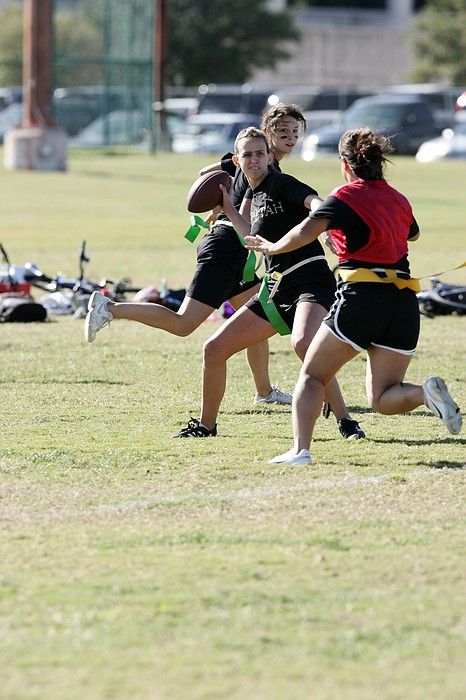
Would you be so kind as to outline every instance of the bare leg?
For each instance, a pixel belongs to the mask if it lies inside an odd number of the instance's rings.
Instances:
[[[267,397],[272,390],[269,372],[269,345],[267,339],[247,348],[246,353],[247,359],[256,389],[257,395]]]
[[[243,306],[234,316],[224,323],[221,328],[204,344],[204,355],[201,416],[200,420],[203,425],[210,429],[214,427],[226,387],[226,363],[231,356],[249,346],[254,345],[274,335],[275,331],[270,324],[259,317],[247,308]]]
[[[303,362],[307,350],[321,323],[327,312],[324,307],[318,304],[309,302],[303,302],[298,304],[296,311],[292,335],[292,343],[295,351]],[[337,421],[350,417],[336,378],[333,378],[325,388],[324,400],[329,403]]]
[[[407,355],[376,347],[369,347],[368,352],[368,362],[366,376],[366,394],[371,405],[378,413],[389,415],[406,413],[423,404],[424,400],[422,386],[402,383],[412,356]]]
[[[333,336],[325,325],[321,325],[310,345],[306,354],[293,396],[293,430],[295,451],[309,449],[316,420],[320,413],[324,396],[324,391],[340,368],[358,354],[350,345],[344,343]]]
[[[114,318],[136,321],[152,327],[161,329],[175,335],[184,337],[189,335],[195,330],[207,319],[215,308],[186,296],[179,310],[175,312],[161,305],[152,303],[137,303],[125,302],[119,303],[109,302],[108,307]]]
[[[246,353],[247,359],[256,389],[256,393],[261,396],[267,396],[272,390],[269,374],[269,347],[268,340],[264,340],[246,348]],[[229,300],[235,311],[249,300],[259,289],[259,285],[256,286],[239,295],[236,296]]]
[[[369,360],[366,377],[366,390],[370,403],[377,412],[388,415],[407,413],[421,405],[425,405],[438,417],[443,421],[450,433],[456,435],[461,431],[462,421],[460,409],[449,393],[444,381],[438,377],[432,377],[422,385],[404,383],[403,380],[412,355],[406,355],[381,348],[371,347],[368,351]]]

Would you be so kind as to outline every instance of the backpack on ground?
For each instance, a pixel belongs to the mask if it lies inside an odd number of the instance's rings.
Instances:
[[[34,322],[44,322],[47,317],[47,310],[42,304],[36,303],[30,295],[19,292],[6,292],[0,294],[0,322],[19,322],[23,323]]]
[[[5,264],[0,266],[0,322],[20,322],[24,323],[33,322],[42,322],[46,320],[47,316],[47,310],[39,303],[35,302],[30,293],[31,284],[29,279],[25,277],[25,268],[20,268],[11,264],[6,251],[0,242],[0,253]]]

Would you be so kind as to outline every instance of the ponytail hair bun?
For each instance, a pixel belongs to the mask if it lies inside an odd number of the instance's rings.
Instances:
[[[393,149],[389,138],[374,132],[368,127],[363,127],[359,129],[346,131],[341,137],[339,145],[339,155],[345,159],[353,172],[362,179],[383,179],[384,166],[388,161],[386,154],[391,153]]]

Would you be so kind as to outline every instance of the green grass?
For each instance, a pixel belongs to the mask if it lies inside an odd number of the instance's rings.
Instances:
[[[202,343],[219,325],[207,322],[189,338],[179,339],[136,324],[115,323],[91,346],[85,345],[80,321],[65,317],[47,324],[0,326],[1,398],[0,477],[0,696],[7,698],[121,699],[348,700],[458,700],[464,696],[465,672],[464,436],[453,437],[422,407],[406,417],[381,417],[366,408],[363,355],[342,370],[341,383],[350,408],[369,436],[363,443],[344,443],[333,421],[318,420],[312,468],[269,466],[265,460],[290,445],[290,409],[252,407],[252,387],[243,355],[232,357],[217,439],[175,442],[170,436],[199,406]],[[199,157],[75,154],[67,174],[0,172],[2,197],[0,238],[15,263],[33,260],[50,273],[76,274],[79,243],[85,237],[92,257],[89,276],[131,276],[136,283],[186,286],[194,266],[195,250],[181,237],[189,222],[182,202],[203,159]],[[399,157],[390,171],[390,180],[411,198],[423,233],[411,255],[414,273],[426,274],[452,267],[464,258],[464,202],[466,163],[455,162],[426,166]],[[464,356],[466,333],[463,317],[422,319],[421,341],[408,376],[417,382],[436,372],[444,376],[457,400],[465,407]],[[284,388],[292,388],[300,366],[285,337],[271,340],[271,375]],[[339,182],[338,162],[307,164],[292,159],[286,168],[325,193]],[[464,279],[464,273],[453,272],[445,279]]]

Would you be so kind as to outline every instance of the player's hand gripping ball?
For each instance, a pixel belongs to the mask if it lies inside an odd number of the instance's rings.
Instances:
[[[190,213],[202,213],[210,210],[222,203],[222,192],[219,187],[221,183],[229,191],[231,184],[231,178],[229,174],[223,171],[213,171],[200,176],[192,185],[187,195],[187,208]]]

